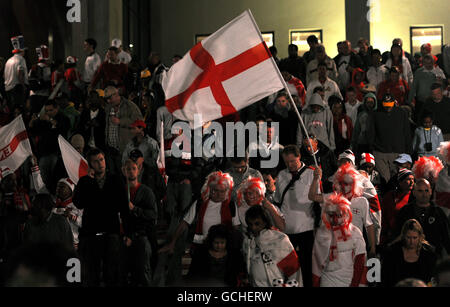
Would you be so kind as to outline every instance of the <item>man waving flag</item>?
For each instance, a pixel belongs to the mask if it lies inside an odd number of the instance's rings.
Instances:
[[[196,45],[163,76],[162,83],[166,98],[166,107],[177,118],[188,121],[193,128],[194,114],[201,114],[203,123],[220,118],[238,111],[267,96],[284,88],[281,75],[263,39],[251,12],[248,10]]]
[[[9,124],[0,128],[0,166],[3,168],[8,168],[13,171],[17,170],[28,157],[32,155],[31,147],[26,129],[21,115],[16,118]]]

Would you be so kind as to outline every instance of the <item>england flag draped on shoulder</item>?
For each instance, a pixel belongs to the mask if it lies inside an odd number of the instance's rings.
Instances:
[[[8,168],[13,171],[17,170],[28,157],[32,155],[31,147],[26,129],[21,115],[16,118],[9,124],[5,126],[0,128],[0,164],[1,168]]]
[[[80,178],[88,174],[89,167],[87,161],[72,147],[70,143],[65,140],[60,134],[58,140],[63,160],[65,167],[70,179],[76,184],[77,184]]]
[[[166,107],[177,118],[188,121],[193,128],[194,114],[201,114],[203,123],[220,118],[233,113],[284,88],[281,75],[263,39],[251,12],[248,10],[196,45],[163,76],[162,83],[166,98]]]

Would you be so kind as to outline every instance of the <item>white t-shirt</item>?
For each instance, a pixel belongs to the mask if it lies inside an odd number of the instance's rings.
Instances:
[[[18,72],[21,70],[24,72],[24,83],[28,85],[28,71],[25,59],[20,54],[16,54],[8,60],[5,65],[4,73],[5,85],[5,90],[8,91],[12,90],[16,86],[20,84]]]
[[[324,99],[327,105],[328,105],[328,100],[330,96],[335,95],[343,99],[342,95],[336,82],[328,78],[327,79],[323,85],[318,79],[317,79],[310,82],[307,89],[306,100],[306,104],[308,104],[310,99],[313,94],[314,89],[319,86],[323,87],[324,89]]]
[[[131,62],[132,58],[130,54],[122,50],[118,55],[118,57],[121,63],[127,64],[127,65]]]
[[[339,68],[338,69],[340,83],[341,87],[347,87],[350,82],[351,82],[350,75],[347,70],[350,60],[350,55],[346,55],[348,56],[342,56],[337,64]]]
[[[352,213],[353,217],[352,220],[352,224],[358,228],[359,228],[362,233],[363,233],[364,226],[365,227],[371,226],[373,223],[370,217],[369,210],[369,204],[367,199],[363,197],[356,197],[351,200],[351,206],[350,206]]]
[[[362,234],[357,227],[352,227],[351,232],[351,239],[347,241],[337,241],[337,259],[331,262],[328,260],[323,271],[320,282],[320,287],[349,287],[353,278],[354,268],[354,257],[361,254],[366,254],[366,245]]]
[[[362,104],[362,102],[357,100],[354,106],[352,106],[349,102],[345,102],[345,108],[347,116],[351,118],[353,126],[355,125],[357,117],[358,109]]]
[[[313,170],[308,168],[303,173],[295,183],[286,193],[281,208],[281,212],[284,214],[286,226],[285,231],[286,234],[295,234],[313,230],[314,228],[313,202],[309,200],[308,195],[310,186],[313,181]],[[291,174],[286,168],[279,173],[276,185],[276,190],[274,198],[275,202],[279,203],[281,200],[282,193],[292,178]]]
[[[382,65],[377,68],[373,66],[370,67],[366,73],[369,84],[371,84],[375,86],[377,90],[380,84],[387,79],[388,75],[388,70],[385,65]]]
[[[221,202],[217,203],[210,200],[207,207],[203,221],[203,235],[195,235],[193,242],[198,244],[202,244],[206,238],[210,227],[221,223],[221,208],[222,204]],[[196,207],[197,201],[192,204],[189,210],[186,214],[183,219],[187,224],[191,225],[194,221],[197,214]],[[239,216],[238,215],[236,207],[236,213],[234,217],[232,217],[232,225],[235,226],[241,225],[240,224]]]
[[[83,76],[82,78],[84,82],[89,83],[91,82],[93,77],[94,77],[95,73],[102,63],[100,56],[96,53],[93,53],[93,54],[87,57],[85,62]]]

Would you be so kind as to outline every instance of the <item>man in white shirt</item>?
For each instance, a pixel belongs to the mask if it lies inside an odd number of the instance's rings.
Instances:
[[[382,58],[381,53],[379,49],[373,49],[371,52],[372,61],[372,65],[369,68],[366,74],[368,80],[370,84],[374,85],[378,91],[379,84],[380,84],[387,79],[388,74],[388,70],[384,64],[382,64]]]
[[[25,59],[24,58],[24,52],[25,50],[23,36],[12,37],[11,40],[14,49],[12,52],[14,55],[6,62],[4,70],[5,89],[7,96],[8,104],[11,114],[16,106],[24,106],[25,100],[26,87],[28,84],[28,71]]]
[[[285,218],[285,232],[289,237],[294,248],[298,248],[299,259],[302,270],[302,274],[305,287],[310,287],[312,280],[312,251],[314,240],[314,218],[313,203],[308,197],[309,188],[313,182],[313,170],[300,161],[301,157],[299,148],[295,145],[289,145],[284,148],[282,155],[287,168],[280,172],[277,179],[274,200],[276,204],[281,207],[281,212]]]
[[[100,66],[102,62],[100,57],[98,53],[95,52],[95,51],[97,44],[96,40],[92,39],[93,38],[89,38],[84,41],[84,45],[83,46],[84,50],[88,55],[85,62],[82,80],[86,83],[87,83],[87,87],[89,86],[95,73]]]
[[[318,78],[310,81],[307,88],[306,101],[306,105],[308,104],[310,99],[313,94],[316,87],[324,87],[324,99],[327,104],[328,102],[328,97],[335,95],[339,97],[343,100],[339,87],[336,82],[330,79],[327,75],[327,65],[324,61],[317,64]]]
[[[113,46],[119,49],[119,52],[118,57],[121,63],[127,64],[127,65],[131,62],[132,58],[131,55],[123,50],[122,42],[120,39],[116,38],[112,40],[112,42],[111,46]]]
[[[355,125],[357,117],[358,112],[358,108],[362,105],[361,101],[357,100],[357,94],[355,88],[351,87],[349,87],[346,94],[347,96],[347,100],[345,103],[345,108],[347,116],[352,120],[353,127]]]

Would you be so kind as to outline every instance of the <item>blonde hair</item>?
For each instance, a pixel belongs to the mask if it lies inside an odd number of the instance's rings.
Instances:
[[[424,232],[422,227],[420,223],[415,219],[409,219],[403,224],[400,237],[403,244],[405,244],[407,232],[412,231],[416,232],[419,236],[419,243],[417,249],[418,251],[421,250],[422,246],[425,245],[429,246],[430,244],[426,241]]]

